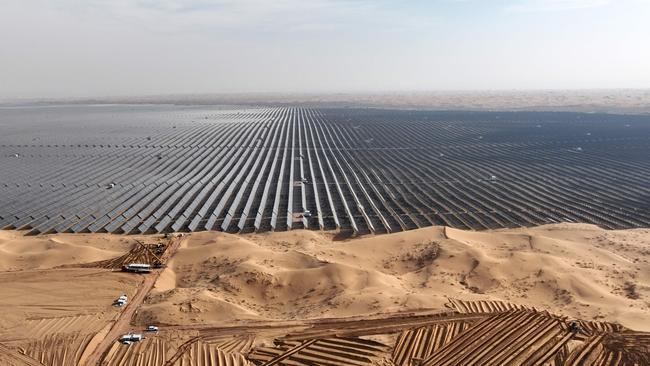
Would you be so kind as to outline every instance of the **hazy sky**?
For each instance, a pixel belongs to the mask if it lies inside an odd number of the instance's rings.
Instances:
[[[650,88],[650,0],[432,0],[426,1],[312,0],[0,0],[0,97],[89,96],[229,92],[302,92],[503,89],[609,88]]]

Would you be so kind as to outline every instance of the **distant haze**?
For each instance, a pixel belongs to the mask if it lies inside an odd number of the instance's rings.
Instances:
[[[434,0],[424,1],[342,0],[57,0],[3,0],[0,9],[0,98],[82,97],[160,94],[276,92],[366,92],[379,91],[636,88],[650,88],[650,0]]]

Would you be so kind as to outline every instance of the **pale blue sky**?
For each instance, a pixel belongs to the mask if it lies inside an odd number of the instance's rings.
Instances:
[[[0,97],[45,97],[237,92],[350,92],[417,90],[650,88],[650,0],[432,0],[428,1],[346,0],[162,0],[0,0]]]

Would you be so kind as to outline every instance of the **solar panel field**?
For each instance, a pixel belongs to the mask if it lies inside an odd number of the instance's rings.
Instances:
[[[265,107],[139,105],[0,108],[0,228],[26,230],[30,233],[79,232],[143,233],[214,230],[238,232],[298,229],[338,229],[355,233],[384,233],[435,225],[475,230],[535,225],[558,222],[583,222],[614,229],[650,226],[650,116],[537,112],[457,112],[356,108]]]

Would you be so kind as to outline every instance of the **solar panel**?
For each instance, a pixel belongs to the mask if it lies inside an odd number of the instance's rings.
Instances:
[[[431,225],[446,225],[477,230],[565,221],[594,223],[606,228],[646,227],[650,221],[650,211],[642,197],[650,196],[647,136],[650,116],[603,114],[563,114],[520,112],[503,113],[481,112],[447,112],[352,108],[267,107],[218,114],[206,106],[209,122],[188,114],[181,106],[142,106],[137,113],[124,106],[80,107],[71,108],[23,109],[19,112],[0,109],[0,121],[18,118],[24,123],[4,123],[0,144],[0,228],[23,228],[41,232],[81,231],[150,232],[170,229],[284,230],[296,225],[363,232],[405,230]],[[311,211],[312,216],[297,219],[299,212]]]

